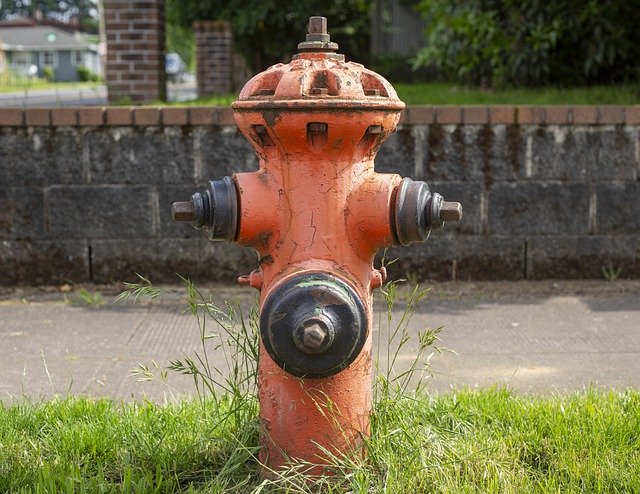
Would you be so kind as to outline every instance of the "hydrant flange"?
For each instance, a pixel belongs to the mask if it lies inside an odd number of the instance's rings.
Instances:
[[[348,284],[336,277],[326,273],[313,273],[308,272],[294,276],[287,280],[274,289],[264,303],[260,319],[260,330],[263,343],[270,356],[283,370],[297,377],[320,378],[333,375],[348,367],[359,354],[366,340],[368,324],[366,310],[360,298]]]

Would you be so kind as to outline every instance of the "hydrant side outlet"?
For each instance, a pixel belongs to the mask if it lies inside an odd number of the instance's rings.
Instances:
[[[238,225],[238,196],[235,184],[229,176],[223,179],[209,182],[204,192],[197,192],[193,194],[189,202],[177,202],[172,205],[172,216],[175,221],[190,221],[195,228],[199,229],[203,227],[210,231],[212,240],[224,240],[231,242],[235,239]]]

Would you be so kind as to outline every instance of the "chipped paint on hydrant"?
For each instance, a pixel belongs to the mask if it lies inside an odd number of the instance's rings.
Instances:
[[[432,229],[441,228],[445,221],[461,220],[461,204],[445,202],[439,194],[431,193],[426,183],[374,171],[374,158],[380,146],[396,128],[404,104],[386,79],[357,63],[346,61],[329,37],[324,17],[310,18],[309,33],[290,63],[275,65],[249,80],[232,106],[238,127],[251,143],[259,159],[259,170],[210,182],[205,192],[194,194],[190,201],[173,204],[173,218],[211,231],[211,237],[256,249],[259,268],[238,280],[260,290],[260,355],[258,369],[261,435],[260,458],[268,470],[277,470],[293,459],[317,465],[310,473],[323,473],[326,451],[342,455],[359,455],[370,432],[371,395],[372,291],[385,281],[386,269],[373,267],[375,252],[385,247],[425,240]]]

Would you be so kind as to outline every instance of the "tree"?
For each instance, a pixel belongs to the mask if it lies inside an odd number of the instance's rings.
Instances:
[[[64,22],[69,22],[73,16],[77,19],[81,30],[94,33],[97,32],[97,0],[2,0],[2,9],[0,9],[0,20],[5,20],[14,18],[27,17],[35,18],[37,10],[46,18],[49,18]]]
[[[436,67],[449,78],[481,85],[496,86],[531,86],[544,84],[579,85],[584,84],[617,82],[640,79],[638,64],[640,57],[640,9],[636,3],[628,0],[489,0],[422,0],[418,6],[427,21],[427,42],[416,58],[416,66],[429,65]]]
[[[368,57],[370,22],[369,12],[372,0],[335,0],[331,2],[316,0],[229,0],[225,2],[218,0],[166,0],[166,16],[169,23],[189,28],[195,20],[229,20],[233,26],[236,47],[242,53],[253,70],[260,71],[279,61],[287,61],[297,50],[297,44],[305,39],[308,18],[313,15],[323,15],[328,18],[328,25],[332,40],[339,43],[341,53],[345,53],[349,59],[365,63]]]

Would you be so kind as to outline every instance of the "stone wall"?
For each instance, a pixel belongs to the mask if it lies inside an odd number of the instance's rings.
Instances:
[[[603,266],[621,270],[621,277],[640,277],[640,107],[410,107],[405,111],[399,129],[380,150],[375,166],[379,172],[394,172],[428,181],[432,189],[464,204],[464,221],[433,233],[426,243],[393,250],[386,257],[400,257],[391,270],[395,277],[413,273],[419,278],[526,279],[587,277],[601,279]],[[175,281],[175,271],[197,280],[232,280],[256,266],[252,250],[208,241],[204,233],[171,221],[169,210],[172,201],[185,200],[209,180],[257,167],[252,148],[237,130],[230,109],[209,107],[112,107],[108,108],[0,109],[0,284],[24,283],[103,282],[135,278],[135,271],[157,281]]]

